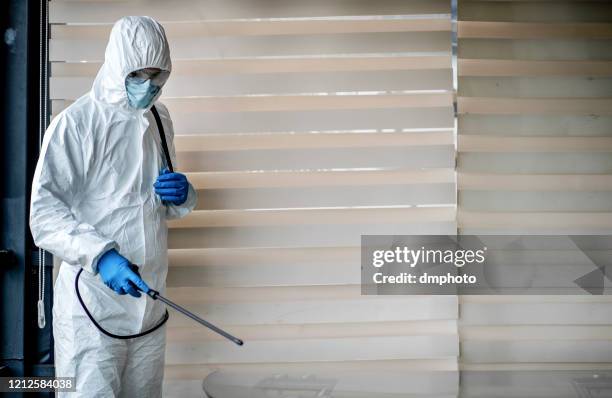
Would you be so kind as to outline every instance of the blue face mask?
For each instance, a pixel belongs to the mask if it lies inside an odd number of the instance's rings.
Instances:
[[[150,79],[145,80],[128,78],[126,80],[126,89],[129,103],[132,107],[142,109],[146,108],[151,105],[152,101],[162,88],[152,83]]]

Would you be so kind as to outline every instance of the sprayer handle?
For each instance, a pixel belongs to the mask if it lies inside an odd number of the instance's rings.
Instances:
[[[152,289],[149,289],[149,291],[145,293],[148,295],[155,300],[156,300],[158,295],[159,295],[159,292]],[[130,269],[140,277],[142,276],[139,273],[139,267],[135,264],[130,264]]]

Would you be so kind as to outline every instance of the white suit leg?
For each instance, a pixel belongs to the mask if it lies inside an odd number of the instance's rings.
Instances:
[[[71,314],[63,314],[58,309],[54,313],[53,330],[55,338],[55,355],[56,377],[76,377],[76,393],[57,393],[58,398],[69,397],[116,397],[120,390],[121,376],[124,369],[128,351],[126,342],[108,337],[100,333],[91,323],[89,319]]]
[[[166,330],[165,324],[159,329],[147,335],[137,338],[128,340],[128,356],[122,377],[120,397],[131,398],[156,398],[162,396],[162,386],[164,373]]]

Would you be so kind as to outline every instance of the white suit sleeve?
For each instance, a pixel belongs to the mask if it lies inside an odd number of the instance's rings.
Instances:
[[[198,196],[196,191],[191,183],[189,183],[188,195],[186,201],[180,205],[168,204],[166,214],[167,219],[178,219],[183,217],[190,213],[196,206],[198,201]],[[159,107],[163,109],[163,112],[167,115],[167,123],[168,127],[166,133],[167,142],[171,160],[174,167],[175,171],[180,172],[177,166],[177,161],[174,143],[174,132],[171,119],[170,118],[167,109],[163,104],[157,103]]]
[[[30,208],[30,227],[35,244],[59,257],[70,264],[80,266],[93,274],[97,274],[97,259],[111,248],[120,249],[115,242],[100,235],[92,225],[77,220],[71,210],[72,206],[79,200],[79,193],[82,189],[85,174],[83,157],[84,149],[77,133],[74,123],[64,114],[60,114],[51,123],[45,135],[33,181]]]

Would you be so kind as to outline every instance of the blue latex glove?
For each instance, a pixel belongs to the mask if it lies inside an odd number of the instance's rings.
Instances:
[[[97,269],[103,282],[110,288],[120,295],[130,294],[131,296],[140,297],[141,295],[138,289],[148,293],[149,288],[145,282],[141,279],[139,275],[130,268],[130,262],[118,253],[115,249],[111,249],[102,255],[98,261]]]
[[[171,203],[175,205],[182,205],[187,199],[189,187],[189,184],[186,176],[180,173],[171,173],[166,167],[158,177],[154,185],[156,194],[159,195],[162,201]]]

